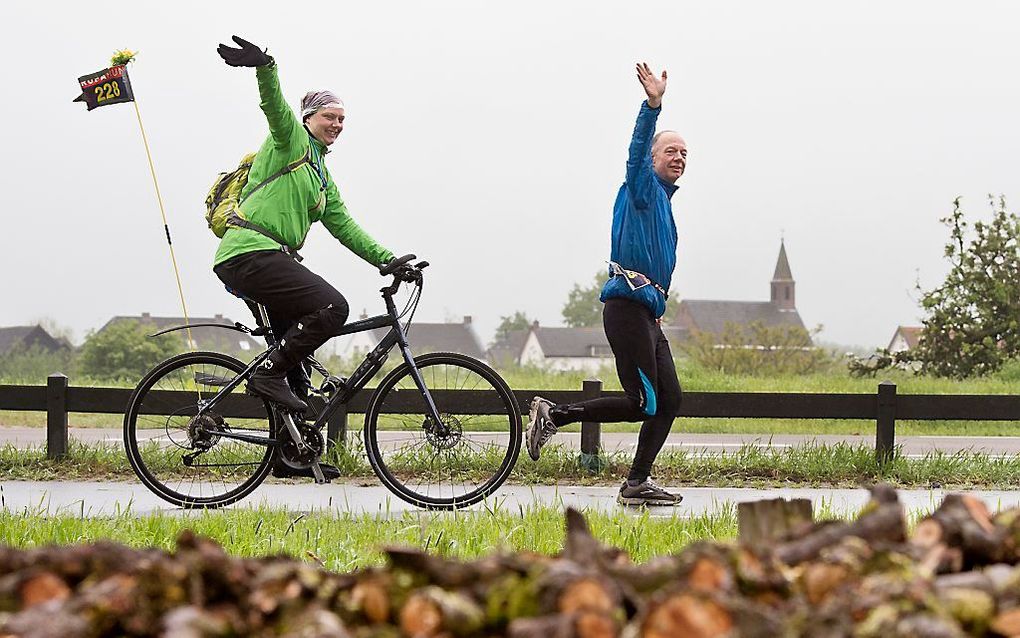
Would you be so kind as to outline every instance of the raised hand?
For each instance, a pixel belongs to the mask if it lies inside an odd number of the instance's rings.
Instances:
[[[665,69],[661,72],[661,79],[656,77],[652,72],[647,63],[638,63],[636,66],[637,76],[646,93],[649,107],[654,108],[658,108],[661,104],[662,97],[666,89],[667,73]]]
[[[217,48],[218,53],[228,65],[236,67],[256,67],[270,64],[274,59],[256,45],[241,38],[235,35],[231,38],[241,48],[236,48],[221,44]]]

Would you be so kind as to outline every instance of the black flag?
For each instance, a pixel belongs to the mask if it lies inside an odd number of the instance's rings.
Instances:
[[[118,65],[78,78],[82,92],[73,102],[85,102],[88,111],[103,106],[133,101],[134,98],[125,65]]]

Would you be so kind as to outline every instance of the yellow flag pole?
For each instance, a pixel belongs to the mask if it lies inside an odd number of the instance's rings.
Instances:
[[[151,174],[168,244],[185,321],[187,326],[188,343],[189,349],[194,350],[195,343],[192,337],[189,318],[187,309],[179,270],[176,260],[165,212],[165,208],[161,195],[147,138],[140,114],[137,97],[135,95],[133,102]]]

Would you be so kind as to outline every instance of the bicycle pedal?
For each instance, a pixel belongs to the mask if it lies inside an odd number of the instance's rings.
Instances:
[[[318,485],[324,484],[329,482],[325,477],[321,469],[319,462],[315,461],[311,466],[312,474],[313,474],[315,483]]]

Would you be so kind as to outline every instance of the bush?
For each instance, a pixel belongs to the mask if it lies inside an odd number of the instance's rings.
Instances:
[[[48,376],[55,373],[62,373],[69,376],[74,376],[76,371],[76,357],[74,351],[70,348],[53,351],[35,345],[27,348],[15,348],[0,358],[0,378],[9,383],[22,384],[40,384],[45,383]]]
[[[152,325],[130,320],[126,320],[111,324],[100,332],[90,332],[81,350],[79,361],[80,371],[84,374],[101,380],[137,380],[156,364],[180,351],[181,344],[179,338],[171,334],[165,334],[158,337],[149,337],[148,333],[152,331]]]
[[[799,326],[766,326],[759,321],[746,325],[727,323],[721,334],[702,332],[692,334],[683,347],[684,352],[695,362],[703,368],[730,374],[753,376],[792,375],[813,374],[831,369],[834,362],[832,355],[824,350],[813,345],[812,338],[820,329],[811,332]]]

